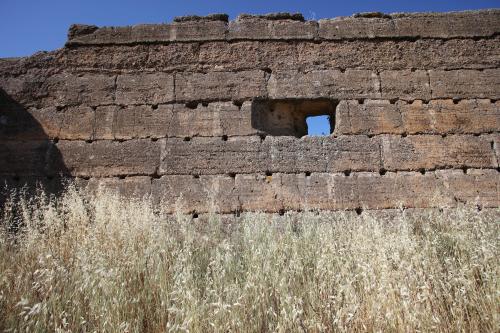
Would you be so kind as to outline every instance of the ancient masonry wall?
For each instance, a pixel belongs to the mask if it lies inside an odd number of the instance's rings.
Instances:
[[[242,211],[282,212],[288,210],[386,209],[403,206],[420,208],[454,206],[463,202],[485,207],[500,207],[500,10],[388,15],[372,13],[318,21],[305,21],[300,14],[242,15],[230,23],[225,15],[177,18],[173,23],[124,27],[71,26],[65,48],[24,58],[0,59],[0,178],[11,187],[42,180],[47,188],[55,187],[62,177],[76,177],[78,183],[92,191],[102,185],[132,196],[149,195],[165,211],[232,213]],[[305,116],[321,114],[331,116],[331,136],[306,136]]]

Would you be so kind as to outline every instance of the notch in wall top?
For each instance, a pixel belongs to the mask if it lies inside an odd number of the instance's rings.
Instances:
[[[304,16],[300,13],[294,13],[278,12],[276,13],[270,13],[261,15],[241,14],[237,17],[237,20],[254,19],[276,20],[288,20],[301,21],[301,22],[305,21]]]
[[[230,17],[226,14],[222,13],[214,13],[216,14],[211,14],[204,16],[193,15],[181,16],[174,17],[173,22],[178,22],[176,23],[195,21],[195,22],[202,21],[219,21],[228,22]]]
[[[90,34],[94,32],[98,29],[98,27],[94,25],[78,24],[73,24],[69,27],[68,34],[68,39],[71,39],[78,36],[86,35]]]

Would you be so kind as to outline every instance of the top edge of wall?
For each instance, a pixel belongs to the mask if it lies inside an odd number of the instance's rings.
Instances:
[[[456,38],[492,37],[500,33],[500,9],[489,9],[485,10],[437,13],[401,13],[387,14],[376,12],[354,14],[349,17],[340,17],[315,21],[305,20],[301,13],[277,13],[262,15],[241,14],[234,21],[229,21],[227,14],[213,14],[206,16],[188,16],[176,17],[172,23],[158,24],[145,24],[117,27],[99,27],[92,25],[75,24],[69,27],[67,45],[93,45],[208,41],[259,40],[336,40],[390,38],[439,38],[443,39]]]

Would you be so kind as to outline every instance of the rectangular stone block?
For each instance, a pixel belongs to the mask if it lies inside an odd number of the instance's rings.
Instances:
[[[398,102],[397,107],[401,113],[404,131],[411,134],[424,133],[433,133],[437,134],[452,133],[472,133],[477,134],[500,131],[500,104],[498,101],[494,103],[487,99],[481,99],[463,100],[456,102],[450,99],[446,100],[432,100],[426,104],[421,101],[415,101],[411,103]]]
[[[231,177],[222,175],[212,176],[204,176],[194,177],[190,175],[171,175],[152,180],[152,196],[156,204],[161,211],[168,213],[203,213],[207,212],[230,213],[238,210],[238,197],[235,187],[235,179]]]
[[[90,74],[76,75],[68,73],[62,73],[47,77],[42,88],[39,90],[42,94],[45,90],[47,95],[41,96],[41,101],[44,106],[52,106],[56,105],[63,106],[71,106],[83,104],[94,106],[105,104],[110,104],[114,102],[115,84],[115,77],[103,74]]]
[[[306,73],[301,73],[297,71],[281,71],[273,72],[268,83],[268,92],[270,98],[313,98],[326,97],[339,99],[358,98],[380,98],[380,87],[378,78],[376,74],[370,71],[362,70],[347,70],[344,72],[337,70],[323,70],[321,71],[313,71]]]
[[[146,104],[153,105],[170,102],[174,100],[174,77],[172,74],[160,73],[128,74],[123,74],[118,76],[116,84],[116,103],[121,105],[140,104]]]
[[[496,170],[469,169],[465,175],[461,170],[441,170],[436,172],[437,176],[443,181],[444,185],[454,198],[458,202],[463,204],[478,205],[482,207],[499,207],[500,203],[500,195],[499,191],[500,187],[500,173]]]
[[[203,20],[199,21],[191,21],[175,23],[171,24],[171,41],[197,41],[220,40],[225,40],[227,28],[227,23],[223,21],[218,21]]]
[[[266,96],[266,85],[265,72],[257,70],[252,71],[230,72],[189,73],[184,73],[176,74],[175,81],[175,97],[176,101],[214,101],[241,100],[259,97]]]
[[[64,117],[59,133],[58,139],[71,140],[88,140],[92,139],[93,135],[95,120],[95,111],[91,107],[85,106],[78,106],[76,107],[68,107],[59,112],[63,113]]]
[[[394,134],[400,134],[404,132],[404,126],[400,111],[397,106],[386,100],[365,100],[363,104],[356,100],[344,100],[340,101],[336,109],[335,120],[335,127],[334,134],[338,135],[347,134],[345,135],[360,134],[370,135],[387,133]]]
[[[49,157],[49,170],[64,170],[65,173],[75,176],[90,177],[102,177],[128,175],[154,175],[159,165],[160,149],[159,142],[154,142],[148,139],[139,139],[120,142],[107,140],[88,143],[84,141],[68,141],[62,140],[57,143],[56,148]],[[61,157],[54,158],[55,153]]]
[[[51,144],[48,140],[38,140],[34,141],[0,141],[0,175],[7,176],[29,176],[36,175],[40,176],[48,174],[46,172],[47,153]]]
[[[235,178],[235,185],[237,193],[238,202],[240,210],[245,211],[279,212],[283,207],[283,206],[279,197],[280,185],[280,177],[266,176],[262,174],[237,174]]]
[[[327,168],[327,153],[323,143],[326,138],[320,137],[304,137],[299,139],[291,136],[267,136],[262,145],[262,150],[266,152],[268,157],[265,169],[261,169],[261,173],[267,170],[271,172],[283,172],[287,173],[308,172],[325,172]]]
[[[115,139],[114,131],[115,123],[115,113],[122,107],[115,105],[109,105],[107,106],[101,106],[96,108],[95,112],[95,116],[94,135],[93,139],[100,140],[111,140]]]
[[[385,99],[396,99],[409,100],[420,99],[429,100],[431,97],[431,88],[429,85],[429,80],[427,72],[422,70],[410,71],[412,70],[403,70],[401,71],[384,71],[380,73],[381,96]]]
[[[227,37],[228,40],[245,40],[249,39],[254,40],[269,40],[280,39],[289,40],[314,39],[317,34],[317,23],[312,21],[278,20],[271,20],[264,18],[253,17],[245,18],[239,18],[229,23],[229,29]]]
[[[330,136],[325,138],[322,149],[327,161],[326,172],[360,171],[377,171],[382,167],[381,146],[381,141],[379,137],[369,138],[365,136],[344,136],[336,137]]]
[[[383,136],[382,141],[383,167],[387,170],[413,170],[443,168],[459,168],[463,167],[474,168],[489,168],[496,167],[497,161],[490,143],[486,138],[473,136],[461,135],[454,135],[443,138],[437,135],[414,135],[406,137],[392,136]]]
[[[314,173],[308,174],[301,173],[297,174],[277,174],[277,176],[281,177],[281,186],[279,190],[279,197],[283,204],[283,208],[287,210],[302,210],[304,211],[320,209],[325,210],[330,210],[335,209],[331,180],[332,180],[332,175],[327,173]]]
[[[119,108],[115,108],[113,127],[112,131],[114,138],[119,139],[146,138],[162,138],[167,136],[172,121],[173,107],[172,105],[161,105],[157,106],[141,105],[135,106],[131,105],[126,107]]]
[[[188,141],[178,138],[170,138],[161,140],[161,165],[159,170],[161,174],[218,174],[263,172],[267,169],[268,161],[268,153],[262,149],[259,137],[230,137],[226,142],[221,138],[211,138],[195,137]]]
[[[90,178],[83,187],[88,194],[97,195],[108,192],[116,194],[123,197],[125,199],[139,199],[143,198],[148,199],[151,194],[151,178],[148,176],[134,176],[130,177],[126,177],[122,179],[116,177],[102,178]]]
[[[214,102],[204,106],[200,103],[193,109],[181,104],[175,104],[173,110],[172,118],[167,131],[168,137],[180,137],[211,136],[240,136],[255,135],[260,132],[252,127],[251,102],[245,102],[240,108],[231,102]]]
[[[496,10],[488,10],[484,11],[471,11],[444,13],[390,14],[392,15],[382,15],[371,17],[360,15],[352,17],[341,17],[333,19],[319,20],[319,38],[326,39],[336,40],[341,39],[394,37],[395,38],[407,37],[440,38],[477,37],[485,37],[492,36],[500,30],[499,18],[500,16],[500,11]]]
[[[432,92],[432,98],[453,98],[457,99],[468,98],[483,98],[498,99],[500,96],[500,69],[485,69],[481,71],[475,70],[452,70],[448,71],[436,70],[430,70],[429,73]]]
[[[99,28],[94,31],[89,33],[73,35],[68,40],[67,45],[90,45],[113,44],[128,44],[142,42],[167,41],[171,39],[170,25],[166,24],[140,24],[142,25],[118,27],[105,27]]]

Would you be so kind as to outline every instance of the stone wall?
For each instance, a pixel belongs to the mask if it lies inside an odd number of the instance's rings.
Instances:
[[[61,179],[75,177],[78,184],[93,192],[101,186],[116,189],[128,196],[149,196],[166,212],[179,210],[186,213],[260,211],[366,209],[451,207],[463,202],[485,207],[500,207],[500,10],[444,13],[394,14],[367,13],[327,20],[307,21],[300,14],[242,15],[229,23],[226,15],[195,16],[176,18],[173,23],[122,27],[71,26],[65,47],[56,51],[39,53],[26,58],[0,59],[0,179],[11,188],[39,182],[55,193],[61,190]],[[333,133],[328,136],[307,136],[306,116],[328,114]]]

